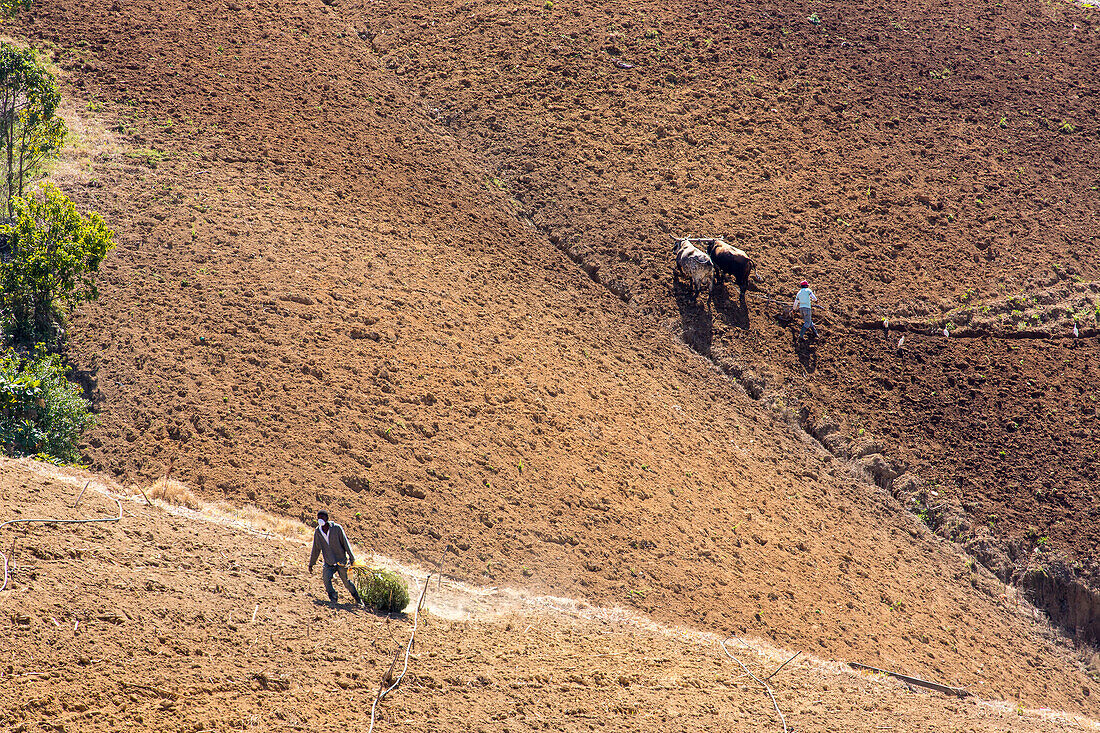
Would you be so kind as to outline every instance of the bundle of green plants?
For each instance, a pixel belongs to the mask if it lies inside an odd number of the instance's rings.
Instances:
[[[77,446],[81,433],[95,421],[78,386],[68,381],[60,357],[54,354],[41,353],[26,359],[12,349],[0,356],[0,452],[13,457],[33,456],[59,464],[77,463],[80,458]]]
[[[351,569],[354,583],[362,600],[366,605],[383,612],[400,612],[409,604],[410,600],[407,586],[400,576],[392,571],[364,566],[353,565]]]

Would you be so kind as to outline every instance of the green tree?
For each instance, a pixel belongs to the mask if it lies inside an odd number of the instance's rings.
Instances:
[[[8,216],[13,215],[12,198],[23,195],[24,185],[40,173],[44,163],[57,157],[66,133],[65,123],[56,113],[61,100],[55,76],[42,64],[33,50],[20,48],[8,43],[0,43],[0,171],[4,172],[0,185],[0,195],[7,204]],[[0,9],[7,9],[4,0],[0,0]]]
[[[20,11],[30,7],[32,0],[0,0],[0,16],[9,17],[13,16]]]
[[[0,226],[0,239],[7,238],[7,254],[0,253],[0,314],[7,322],[6,329],[17,344],[28,347],[42,342],[51,348],[59,347],[62,327],[67,310],[78,303],[93,300],[99,296],[94,276],[107,252],[114,247],[113,234],[95,211],[84,217],[78,213],[74,204],[53,184],[46,182],[40,186],[38,195],[12,198],[13,223]]]
[[[80,388],[65,378],[65,370],[58,355],[41,353],[26,361],[12,350],[0,356],[0,451],[13,457],[34,456],[60,463],[74,463],[80,460],[77,444],[81,433],[95,422],[88,403],[81,395]]]

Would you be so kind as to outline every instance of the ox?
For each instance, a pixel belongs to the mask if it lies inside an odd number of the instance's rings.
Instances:
[[[706,244],[707,252],[715,267],[719,283],[732,275],[736,280],[740,291],[740,298],[743,302],[748,286],[750,273],[754,267],[754,263],[743,250],[733,247],[721,239],[712,239],[708,240],[700,240],[700,244]]]
[[[675,265],[674,276],[684,276],[690,284],[692,298],[696,299],[701,291],[705,290],[709,299],[713,287],[715,271],[714,264],[708,254],[692,244],[691,240],[674,240]]]

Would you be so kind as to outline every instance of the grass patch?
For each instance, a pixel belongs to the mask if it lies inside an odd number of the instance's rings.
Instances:
[[[310,541],[313,531],[313,527],[308,527],[299,520],[271,514],[252,504],[239,507],[225,501],[209,503],[197,497],[185,483],[172,479],[158,479],[144,493],[150,499],[167,505],[183,507],[195,511],[206,519],[260,533],[282,537],[293,541],[306,542]]]
[[[410,599],[407,586],[401,577],[392,571],[364,566],[352,565],[353,580],[361,598],[366,605],[383,612],[399,612],[409,605]]]
[[[172,505],[185,507],[197,511],[202,508],[202,504],[194,495],[184,483],[173,479],[158,479],[149,489],[146,493],[150,499],[158,499]]]
[[[57,161],[53,161],[50,173],[54,180],[69,183],[87,184],[92,178],[95,167],[118,151],[116,138],[99,117],[101,110],[92,107],[102,107],[100,102],[90,101],[82,105],[80,100],[65,98],[57,112],[66,123],[69,133]]]
[[[168,157],[168,153],[154,148],[135,148],[122,151],[124,156],[131,159],[143,162],[148,166],[152,168],[156,168],[158,164]]]

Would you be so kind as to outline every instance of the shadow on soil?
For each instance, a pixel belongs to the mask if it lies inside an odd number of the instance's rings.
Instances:
[[[678,281],[674,281],[673,288],[673,294],[679,311],[684,340],[688,346],[698,353],[709,357],[711,353],[711,346],[713,339],[713,317],[711,303],[712,298],[705,298],[702,294],[697,298],[693,298],[689,289]]]
[[[743,296],[736,299],[731,297],[728,287],[724,283],[716,285],[713,300],[715,310],[727,325],[743,330],[749,330],[750,324],[747,303]]]
[[[800,363],[807,374],[812,374],[816,371],[818,359],[818,343],[819,339],[811,334],[808,336],[808,340],[799,340],[797,333],[792,333],[792,348],[796,353]]]
[[[368,613],[378,617],[399,620],[406,620],[409,615],[405,612],[387,612],[376,609],[369,606],[361,607],[357,604],[352,602],[340,602],[333,604],[326,600],[315,598],[312,603],[317,607],[338,610],[336,609],[352,612],[359,612]]]
[[[1100,597],[1094,590],[1087,587],[1074,577],[1072,569],[1064,567],[1048,567],[1039,569],[1031,568],[1013,580],[1023,589],[1031,602],[1046,612],[1051,621],[1062,628],[1075,639],[1095,647],[1100,643]]]
[[[104,399],[102,394],[98,388],[98,367],[83,370],[75,368],[69,365],[70,369],[68,373],[68,378],[81,387],[82,395],[90,404],[92,410],[97,412]]]

